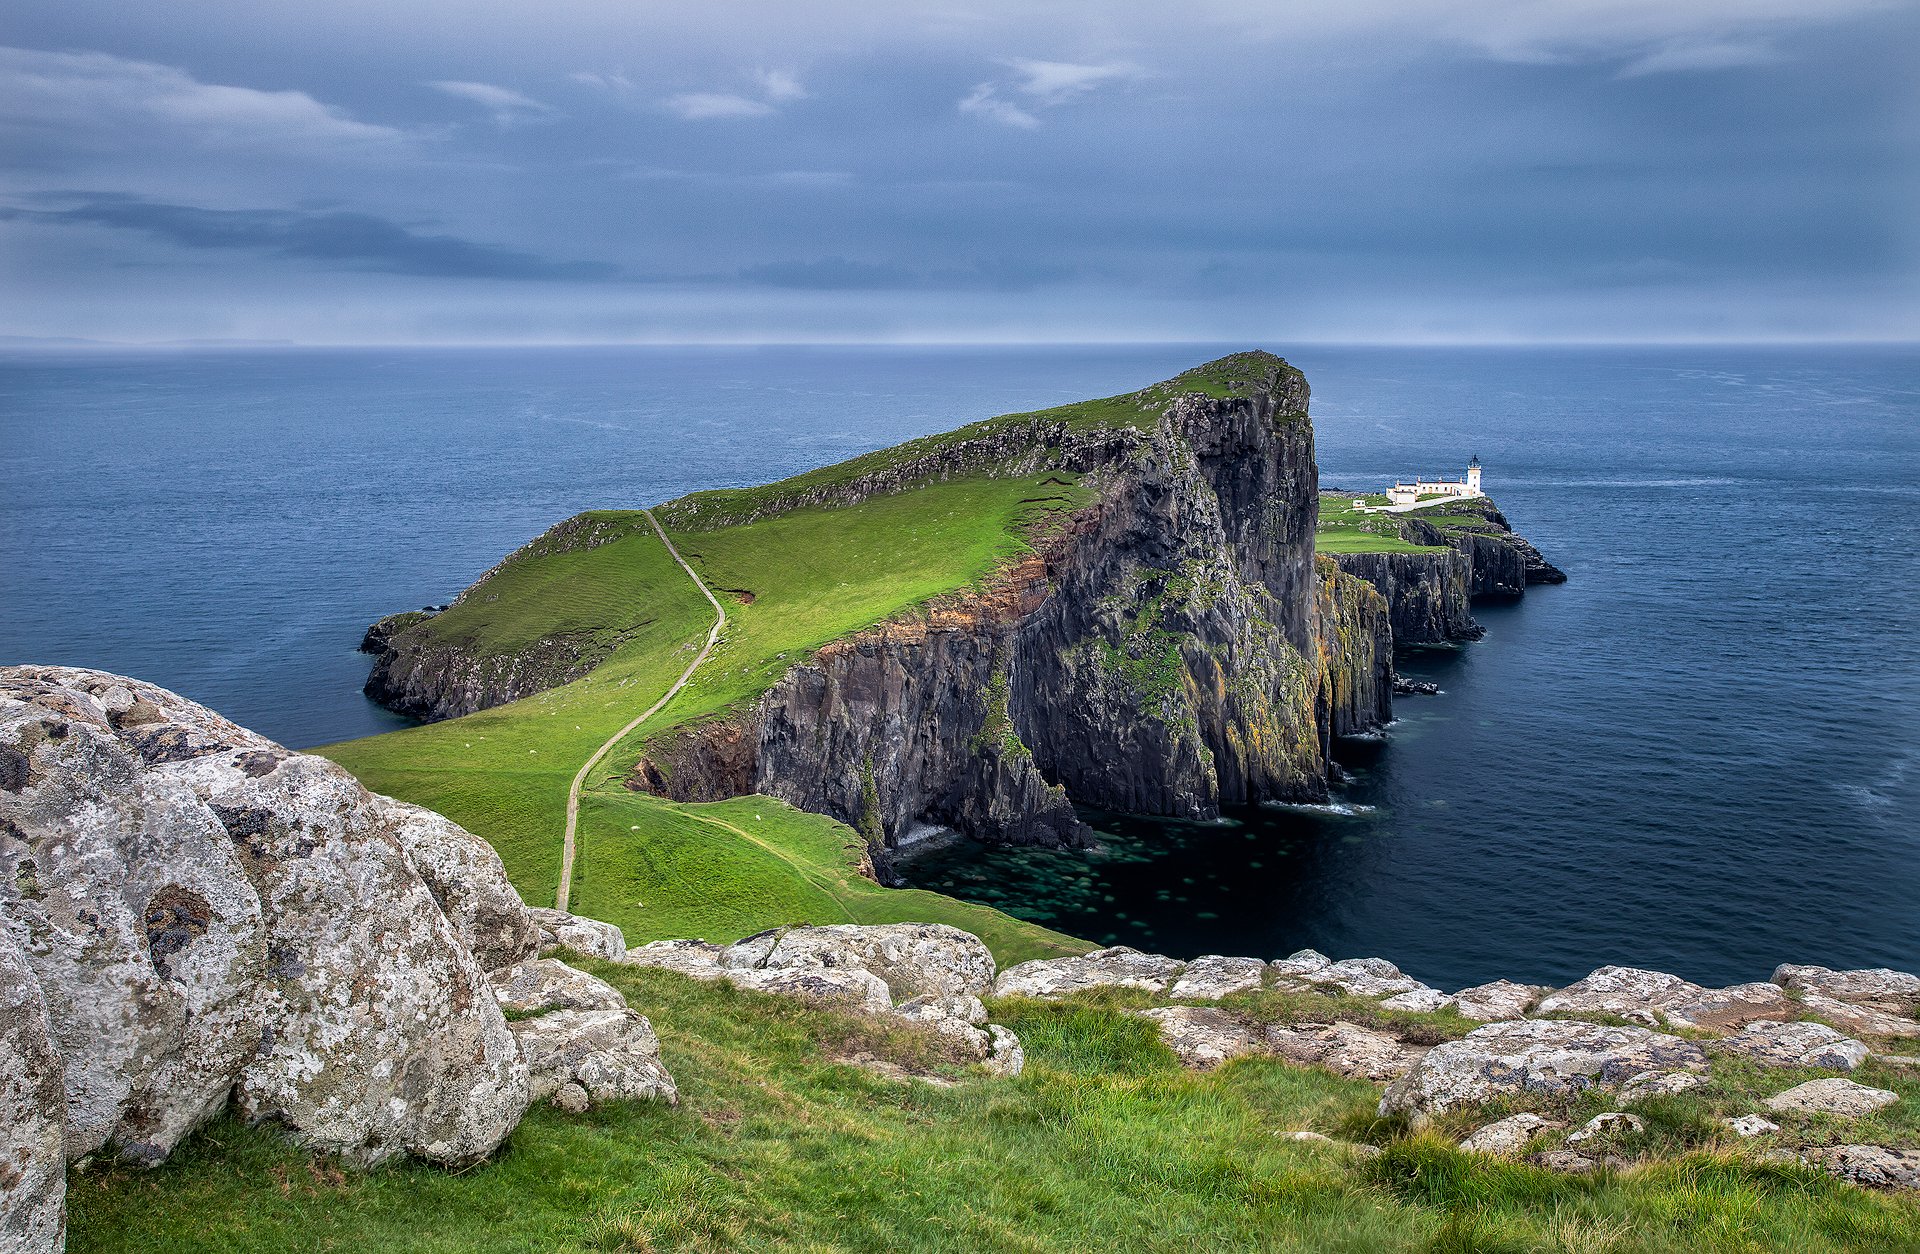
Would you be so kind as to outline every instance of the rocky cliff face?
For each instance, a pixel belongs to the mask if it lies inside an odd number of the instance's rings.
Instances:
[[[1392,721],[1394,639],[1388,602],[1368,581],[1342,570],[1332,558],[1323,556],[1316,559],[1321,580],[1319,597],[1320,649],[1326,676],[1325,730],[1332,737],[1356,736],[1375,731]]]
[[[1097,499],[986,592],[955,598],[833,644],[788,674],[746,717],[707,726],[654,749],[633,775],[635,785],[688,801],[759,790],[854,824],[881,852],[928,824],[1000,841],[1070,843],[1081,835],[1069,801],[1145,813],[1211,817],[1224,802],[1324,798],[1331,695],[1319,620],[1323,578],[1312,563],[1317,481],[1304,378],[1276,358],[1265,358],[1257,385],[1227,399],[1178,393],[1150,429],[1060,435],[1043,450],[1052,464],[1084,473]],[[1367,671],[1339,699],[1350,725],[1378,710],[1374,653],[1355,663],[1335,648],[1342,665]],[[943,447],[950,469],[1003,464],[1011,449]],[[1377,614],[1365,627],[1367,648],[1377,647]]]

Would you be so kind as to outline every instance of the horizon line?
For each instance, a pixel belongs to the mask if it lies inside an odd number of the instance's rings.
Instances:
[[[1029,338],[920,338],[616,339],[316,340],[193,338],[162,340],[105,340],[80,337],[0,336],[0,351],[180,351],[203,350],[242,351],[354,349],[422,350],[438,349],[730,348],[1112,348],[1283,344],[1306,347],[1409,348],[1904,347],[1920,347],[1920,336],[1759,336],[1634,338],[1628,337],[1545,337],[1541,338],[1467,337],[1396,338],[1283,337],[1216,337],[1047,339]]]

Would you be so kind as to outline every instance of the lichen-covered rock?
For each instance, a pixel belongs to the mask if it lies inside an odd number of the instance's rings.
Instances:
[[[935,994],[924,994],[895,1005],[894,1012],[897,1016],[911,1020],[930,1022],[945,1019],[952,1019],[975,1026],[984,1026],[987,1020],[987,1013],[980,999],[970,994],[943,996]]]
[[[1920,1010],[1920,976],[1887,968],[1838,970],[1812,965],[1781,964],[1772,974],[1771,981],[1791,990],[1819,994],[1837,1001],[1872,1007],[1889,1014],[1910,1017]]]
[[[1267,1048],[1276,1056],[1296,1064],[1324,1067],[1349,1078],[1383,1082],[1397,1079],[1415,1067],[1426,1051],[1425,1047],[1406,1044],[1396,1038],[1342,1021],[1329,1024],[1274,1025],[1267,1029]]]
[[[560,1009],[584,1010],[625,1009],[628,1003],[621,992],[605,982],[554,959],[534,959],[491,972],[488,977],[496,997],[504,1011],[521,1014]]]
[[[620,928],[613,924],[570,914],[553,908],[530,908],[529,913],[540,930],[540,949],[564,948],[584,956],[609,961],[623,961],[627,953],[625,938]]]
[[[1315,987],[1331,987],[1354,996],[1379,998],[1427,989],[1428,985],[1405,974],[1392,962],[1379,958],[1343,959],[1310,971],[1303,978]]]
[[[1920,1038],[1920,1022],[1907,1015],[1890,1013],[1873,1005],[1846,1002],[1815,992],[1802,992],[1799,1008],[1849,1033],[1879,1037]]]
[[[627,1009],[557,1010],[510,1024],[529,1071],[531,1095],[535,1101],[561,1096],[568,1086],[577,1085],[591,1103],[639,1100],[677,1101],[677,1088],[660,1059],[658,1040],[646,1017]]]
[[[1189,962],[1167,995],[1176,1000],[1216,1000],[1234,993],[1260,989],[1265,981],[1266,963],[1256,958],[1204,955]]]
[[[1899,1149],[1870,1145],[1842,1145],[1810,1148],[1804,1152],[1806,1160],[1839,1178],[1863,1187],[1905,1191],[1920,1191],[1920,1149]]]
[[[1483,1022],[1514,1020],[1522,1018],[1547,990],[1538,986],[1522,984],[1503,979],[1461,990],[1454,998],[1455,1009],[1464,1017]]]
[[[55,1254],[64,1247],[65,1213],[65,1100],[64,1075],[37,980],[14,946],[7,928],[0,924],[0,1249],[21,1254]]]
[[[836,925],[780,929],[748,938],[728,948],[720,960],[727,968],[855,969],[869,971],[885,983],[894,1001],[905,1001],[925,995],[978,998],[990,992],[996,967],[990,951],[978,937],[942,924],[899,923],[879,925]]]
[[[1433,1013],[1454,1005],[1456,998],[1433,988],[1418,988],[1383,999],[1380,1004],[1386,1009],[1418,1013]]]
[[[493,847],[437,813],[415,805],[376,795],[372,801],[410,858],[457,936],[484,971],[509,966],[536,954],[540,933],[531,914],[507,878],[503,863]]]
[[[1651,1071],[1641,1073],[1633,1077],[1619,1088],[1619,1097],[1627,1103],[1651,1097],[1672,1096],[1691,1091],[1707,1084],[1708,1078],[1696,1073]]]
[[[1523,1112],[1481,1127],[1461,1142],[1461,1148],[1465,1151],[1505,1156],[1519,1154],[1538,1134],[1564,1125],[1536,1114]]]
[[[1186,964],[1161,955],[1148,954],[1126,946],[1113,946],[1078,956],[1028,961],[1002,971],[992,987],[995,996],[1057,997],[1100,988],[1133,988],[1164,995],[1183,971]]]
[[[41,987],[64,1063],[69,1158],[112,1144],[135,1161],[154,1163],[233,1095],[244,1117],[275,1120],[303,1143],[366,1163],[405,1151],[439,1162],[468,1163],[490,1151],[516,1123],[527,1102],[525,1068],[482,973],[403,843],[393,809],[328,761],[291,753],[170,692],[120,677],[64,667],[0,667],[0,754],[8,762],[0,798],[0,911]]]
[[[1600,1014],[1628,1019],[1654,1028],[1660,1025],[1662,1008],[1670,1002],[1695,999],[1708,992],[1704,987],[1667,973],[1621,966],[1603,966],[1576,983],[1541,998],[1534,1013]]]
[[[1570,1147],[1598,1139],[1607,1139],[1623,1135],[1645,1132],[1645,1123],[1640,1117],[1626,1112],[1606,1112],[1594,1116],[1583,1126],[1567,1136],[1565,1144]]]
[[[1272,963],[1270,967],[1277,978],[1288,981],[1295,981],[1332,965],[1332,960],[1317,950],[1302,949]]]
[[[887,1013],[894,1008],[886,983],[863,968],[820,968],[798,967],[769,969],[753,968],[726,969],[722,978],[737,987],[753,991],[798,998],[824,1006],[874,1013]]]
[[[1381,1113],[1442,1111],[1503,1096],[1533,1094],[1564,1096],[1592,1087],[1614,1090],[1649,1071],[1705,1072],[1708,1058],[1697,1046],[1678,1038],[1637,1028],[1606,1026],[1575,1021],[1527,1020],[1487,1024],[1459,1040],[1436,1046],[1382,1098]]]
[[[1675,1027],[1722,1031],[1765,1020],[1783,1020],[1797,1013],[1797,1008],[1778,986],[1767,982],[1755,982],[1715,989],[1704,989],[1700,994],[1671,996],[1660,1004],[1660,1013],[1668,1025]]]
[[[1025,1059],[1024,1049],[1017,1035],[1009,1029],[999,1024],[987,1024],[986,1029],[990,1037],[989,1053],[983,1064],[989,1073],[1001,1078],[1015,1078],[1023,1072]]]
[[[1850,1118],[1862,1117],[1900,1101],[1897,1092],[1865,1086],[1844,1078],[1823,1078],[1809,1081],[1786,1090],[1766,1100],[1766,1105],[1774,1111],[1832,1115]]]
[[[1236,1017],[1215,1007],[1172,1006],[1141,1011],[1142,1016],[1154,1022],[1163,1040],[1186,1067],[1209,1068],[1259,1050],[1265,1045],[1254,1031]]]
[[[678,939],[658,941],[628,949],[623,960],[627,964],[672,970],[697,979],[710,980],[720,978],[723,972],[721,960],[725,951],[722,946],[701,940]]]
[[[1779,1126],[1756,1113],[1740,1116],[1723,1118],[1722,1123],[1742,1139],[1774,1133],[1780,1130]]]
[[[1740,1056],[1768,1067],[1853,1070],[1866,1061],[1869,1052],[1866,1046],[1823,1024],[1808,1022],[1787,1023],[1760,1021],[1749,1025],[1738,1033],[1712,1044],[1715,1051]]]

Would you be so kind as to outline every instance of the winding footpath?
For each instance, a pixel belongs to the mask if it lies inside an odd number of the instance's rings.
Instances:
[[[685,687],[701,664],[710,656],[728,620],[722,604],[679,552],[651,510],[642,510],[668,552],[715,609],[716,618],[703,647],[685,670],[659,700],[604,741],[574,777],[568,794],[563,845],[563,859],[556,899],[556,909],[569,910],[571,881],[575,859],[577,826],[581,791],[592,769],[624,738],[660,711]]]

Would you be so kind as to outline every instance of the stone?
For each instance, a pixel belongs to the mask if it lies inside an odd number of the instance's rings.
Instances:
[[[1738,1033],[1714,1043],[1711,1048],[1718,1052],[1739,1056],[1769,1067],[1853,1070],[1867,1059],[1869,1052],[1866,1046],[1823,1024],[1808,1022],[1785,1023],[1761,1021],[1749,1025]]]
[[[1487,1024],[1459,1040],[1435,1046],[1383,1096],[1380,1113],[1433,1113],[1513,1095],[1567,1096],[1591,1087],[1613,1090],[1653,1070],[1705,1072],[1708,1058],[1697,1046],[1678,1038],[1638,1028],[1609,1026],[1573,1021],[1525,1020]]]
[[[1542,998],[1535,1010],[1535,1014],[1600,1014],[1627,1019],[1651,1028],[1660,1026],[1660,1009],[1670,1001],[1690,1001],[1708,993],[1703,987],[1667,973],[1621,966],[1603,966],[1575,983]]]
[[[529,913],[541,931],[540,949],[565,948],[583,956],[608,961],[624,961],[627,951],[624,935],[616,925],[575,915],[552,908],[530,908]]]
[[[696,979],[712,980],[722,976],[721,958],[724,951],[722,946],[701,940],[663,940],[627,949],[623,960],[626,964],[672,970]]]
[[[887,1013],[894,1008],[886,983],[865,969],[803,968],[760,969],[760,967],[724,970],[723,979],[737,987],[753,991],[797,998],[826,1007],[874,1013]]]
[[[1865,1086],[1844,1078],[1824,1078],[1805,1082],[1767,1099],[1765,1104],[1773,1111],[1832,1115],[1849,1118],[1862,1117],[1896,1103],[1901,1099],[1896,1092]]]
[[[1284,1134],[1285,1139],[1298,1142],[1335,1145],[1334,1139],[1324,1134],[1310,1130],[1294,1130]]]
[[[878,925],[836,925],[782,929],[753,936],[727,948],[720,960],[726,968],[790,968],[857,969],[869,971],[886,984],[892,1001],[906,1001],[925,995],[980,998],[992,991],[995,966],[990,950],[979,938],[948,925],[899,923]]]
[[[624,995],[607,983],[554,959],[542,957],[488,973],[496,997],[504,1011],[521,1014],[560,1009],[625,1009],[627,1005]]]
[[[1604,1168],[1616,1168],[1622,1165],[1622,1161],[1611,1157],[1600,1159],[1571,1150],[1560,1149],[1545,1151],[1528,1156],[1526,1162],[1555,1173],[1579,1175],[1591,1174]]]
[[[647,1019],[633,1010],[560,1010],[514,1022],[510,1025],[527,1064],[531,1096],[537,1101],[561,1096],[563,1107],[579,1103],[577,1095],[562,1092],[571,1084],[578,1087],[591,1105],[614,1101],[653,1100],[677,1103],[677,1088],[660,1059],[658,1040]]]
[[[1794,991],[1817,994],[1837,1001],[1866,1006],[1897,1016],[1910,1017],[1920,1010],[1920,976],[1887,968],[1836,970],[1820,966],[1783,964],[1772,973],[1772,982]]]
[[[1788,1019],[1796,1013],[1797,1008],[1778,986],[1767,982],[1754,982],[1718,989],[1705,989],[1697,994],[1670,997],[1660,1004],[1660,1013],[1670,1026],[1716,1031],[1734,1028],[1758,1021]]]
[[[1920,1149],[1898,1149],[1869,1145],[1842,1145],[1806,1149],[1805,1160],[1837,1177],[1863,1187],[1920,1192]]]
[[[1272,963],[1270,968],[1276,976],[1283,979],[1294,980],[1310,975],[1331,965],[1332,960],[1317,950],[1302,949]]]
[[[1603,1138],[1609,1139],[1621,1135],[1641,1133],[1645,1131],[1644,1121],[1638,1116],[1623,1112],[1606,1112],[1593,1117],[1584,1125],[1566,1138],[1566,1146],[1572,1146]]]
[[[986,1027],[990,1040],[989,1053],[983,1064],[989,1073],[1000,1078],[1015,1078],[1023,1072],[1025,1059],[1023,1046],[1015,1033],[1002,1025],[989,1023]]]
[[[591,1099],[585,1088],[577,1082],[569,1080],[558,1087],[549,1099],[550,1104],[563,1111],[573,1114],[585,1113],[591,1106]]]
[[[987,1013],[981,1001],[973,995],[943,996],[935,994],[925,994],[894,1006],[896,1016],[916,1021],[927,1022],[949,1019],[977,1026],[987,1023]]]
[[[1172,1006],[1141,1011],[1142,1016],[1155,1023],[1163,1040],[1186,1067],[1211,1068],[1231,1059],[1257,1052],[1264,1044],[1253,1030],[1229,1013],[1213,1007]]]
[[[1856,1004],[1842,1001],[1814,992],[1802,992],[1800,1009],[1849,1033],[1879,1037],[1920,1038],[1920,1021],[1905,1015],[1893,1014],[1869,1004]]]
[[[486,910],[450,920],[406,844],[411,815],[370,794],[334,763],[289,751],[161,688],[98,672],[52,667],[0,667],[0,744],[20,765],[0,792],[0,912],[42,991],[64,1065],[68,1159],[111,1145],[133,1162],[157,1163],[190,1131],[232,1101],[244,1119],[273,1121],[306,1146],[368,1164],[405,1152],[448,1165],[477,1162],[513,1129],[528,1102],[525,1067],[481,968],[461,936]],[[422,855],[435,875],[453,864]]]
[[[1126,946],[1114,946],[1079,956],[1034,960],[1016,965],[1000,973],[993,986],[993,995],[1051,998],[1102,988],[1123,988],[1138,989],[1164,995],[1184,970],[1186,964],[1164,956],[1148,954]]]
[[[0,1249],[28,1254],[55,1254],[65,1246],[65,1077],[38,982],[4,926],[0,926]]]
[[[1424,1047],[1407,1045],[1396,1038],[1347,1023],[1339,1022],[1328,1024],[1271,1025],[1267,1030],[1267,1049],[1278,1057],[1297,1064],[1323,1067],[1350,1078],[1382,1082],[1398,1078],[1413,1068],[1425,1052]]]
[[[1742,1138],[1750,1138],[1777,1132],[1781,1127],[1756,1113],[1735,1117],[1726,1117],[1722,1121],[1728,1128]]]
[[[1532,1113],[1520,1113],[1481,1127],[1461,1142],[1461,1148],[1470,1152],[1507,1156],[1518,1154],[1539,1133],[1565,1126],[1560,1123]]]
[[[1503,979],[1461,990],[1454,998],[1455,1009],[1464,1017],[1482,1022],[1514,1020],[1522,1018],[1546,990],[1539,986],[1521,984]]]
[[[1234,993],[1261,989],[1264,983],[1267,967],[1260,959],[1207,955],[1195,959],[1187,965],[1168,993],[1169,997],[1176,1000],[1216,1000]]]
[[[1425,984],[1406,975],[1391,962],[1379,958],[1344,959],[1312,971],[1305,977],[1315,987],[1330,986],[1348,994],[1361,997],[1382,997],[1426,989]]]
[[[375,809],[401,844],[462,944],[472,953],[481,970],[492,971],[536,955],[540,940],[539,927],[508,879],[500,856],[489,844],[433,811],[376,794],[371,798]]]
[[[1455,998],[1432,988],[1421,988],[1389,997],[1380,1002],[1384,1009],[1422,1013],[1433,1013],[1455,1004]]]
[[[1634,1076],[1621,1086],[1619,1095],[1623,1102],[1629,1103],[1652,1097],[1678,1095],[1704,1086],[1709,1082],[1706,1076],[1685,1072],[1665,1072],[1651,1071]]]

